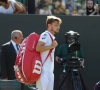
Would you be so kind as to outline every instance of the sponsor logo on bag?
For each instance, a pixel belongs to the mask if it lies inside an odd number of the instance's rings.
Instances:
[[[41,74],[39,73],[41,73],[41,69],[42,65],[40,61],[38,60],[36,60],[32,74],[33,73]]]

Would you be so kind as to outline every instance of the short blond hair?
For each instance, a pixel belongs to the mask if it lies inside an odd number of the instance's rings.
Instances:
[[[47,28],[49,23],[50,24],[51,24],[56,21],[60,24],[62,23],[62,21],[59,17],[53,16],[47,16],[46,23]]]

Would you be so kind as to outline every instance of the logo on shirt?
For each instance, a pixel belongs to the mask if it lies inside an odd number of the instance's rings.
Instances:
[[[47,34],[42,35],[45,36],[47,36]]]
[[[47,36],[47,34],[44,34],[42,38],[43,39],[45,39]]]

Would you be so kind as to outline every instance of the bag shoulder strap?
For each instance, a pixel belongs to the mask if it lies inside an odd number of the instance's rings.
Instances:
[[[12,1],[10,1],[11,6],[13,9],[14,11],[15,9],[13,5],[12,6]]]
[[[50,50],[43,64],[44,64],[47,59],[52,52],[53,49],[50,49]],[[53,39],[52,36],[48,33],[52,41],[53,43]]]

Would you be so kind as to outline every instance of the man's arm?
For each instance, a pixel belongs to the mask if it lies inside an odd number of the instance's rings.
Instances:
[[[42,52],[52,49],[54,47],[52,45],[48,46],[43,46],[46,44],[44,42],[40,41],[38,41],[36,48],[37,53],[38,52]]]
[[[88,16],[91,16],[95,14],[97,12],[95,11],[93,12]]]
[[[61,57],[57,56],[56,55],[56,59],[55,57],[56,62],[61,63],[61,61],[59,61],[59,58]]]
[[[23,10],[20,5],[21,4],[19,4],[15,2],[14,1],[14,6],[17,11],[16,10],[15,14],[20,14]]]
[[[36,51],[39,52],[43,52],[54,48],[58,45],[56,41],[53,41],[51,45],[47,46],[44,45],[48,42],[49,38],[50,39],[48,36],[48,34],[45,34],[45,33],[41,35],[36,47]]]
[[[6,79],[7,80],[8,79],[7,72],[7,66],[6,63],[7,65],[6,58],[7,58],[6,53],[7,55],[6,51],[5,46],[2,46],[1,49],[1,75],[2,79]]]

